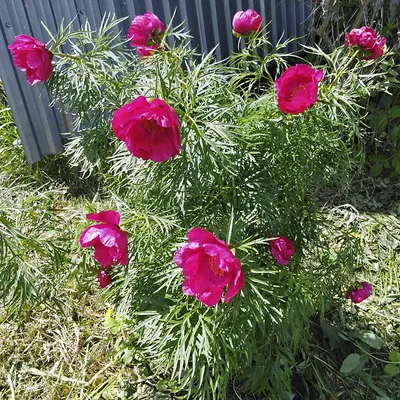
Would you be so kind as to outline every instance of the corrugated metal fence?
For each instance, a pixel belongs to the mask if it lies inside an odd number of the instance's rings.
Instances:
[[[280,37],[286,38],[303,36],[306,31],[306,22],[311,10],[312,0],[97,0],[0,0],[0,74],[24,149],[28,163],[37,162],[46,155],[62,151],[62,143],[60,133],[69,131],[68,116],[62,115],[55,109],[48,107],[50,101],[44,87],[39,84],[31,88],[25,79],[25,74],[14,67],[11,55],[7,48],[17,34],[27,34],[45,42],[49,40],[48,34],[40,23],[41,20],[52,32],[56,32],[58,25],[63,18],[66,24],[76,18],[74,24],[76,29],[88,19],[92,27],[98,26],[104,13],[110,12],[118,18],[125,16],[131,17],[120,27],[126,33],[132,17],[151,11],[167,24],[176,9],[175,24],[185,21],[193,37],[192,46],[199,46],[202,52],[210,51],[218,42],[217,57],[224,58],[237,47],[237,41],[231,33],[231,23],[234,13],[239,10],[254,9],[262,16],[264,24],[272,20],[270,27],[272,43],[276,43]]]

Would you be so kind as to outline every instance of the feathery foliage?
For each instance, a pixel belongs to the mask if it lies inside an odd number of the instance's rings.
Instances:
[[[283,115],[276,106],[273,83],[282,70],[298,56],[284,53],[285,43],[272,48],[264,32],[249,38],[243,51],[222,62],[216,61],[214,51],[202,56],[188,47],[188,35],[169,25],[159,51],[147,58],[139,59],[119,41],[114,29],[119,21],[105,18],[96,34],[88,24],[76,33],[68,26],[53,37],[52,51],[58,56],[48,87],[65,111],[73,114],[75,123],[67,149],[72,165],[79,166],[84,175],[101,177],[122,215],[122,228],[132,234],[128,265],[113,268],[113,284],[105,294],[130,327],[135,344],[148,359],[155,374],[167,374],[171,389],[179,395],[219,399],[225,399],[229,384],[246,393],[262,393],[273,399],[287,398],[291,392],[291,377],[299,352],[307,350],[311,317],[329,308],[343,293],[359,261],[358,240],[345,229],[333,245],[327,246],[332,232],[320,209],[317,194],[322,184],[337,187],[347,184],[353,167],[359,164],[361,155],[354,151],[354,143],[362,144],[363,130],[358,99],[369,91],[375,74],[361,74],[364,62],[358,62],[341,47],[328,55],[318,48],[306,48],[319,56],[325,76],[319,87],[319,101],[300,115]],[[202,226],[232,245],[245,273],[245,287],[228,305],[222,304],[209,308],[181,292],[182,272],[172,261],[174,251],[184,243],[186,233],[195,226]],[[140,95],[162,99],[175,109],[180,121],[182,148],[178,156],[163,163],[135,159],[112,133],[110,121],[113,112]],[[286,235],[295,243],[296,253],[288,269],[277,266],[268,249],[268,237]],[[66,44],[72,50],[67,56],[57,52]],[[268,49],[267,56],[260,56],[263,49]]]

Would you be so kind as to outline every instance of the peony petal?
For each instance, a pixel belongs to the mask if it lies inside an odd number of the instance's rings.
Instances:
[[[92,246],[99,241],[100,230],[97,227],[97,225],[93,225],[95,226],[90,226],[85,229],[81,235],[79,240],[82,248],[86,248],[87,247]]]
[[[204,256],[203,252],[196,252],[195,254],[187,258],[184,263],[182,267],[182,271],[184,276],[186,277],[191,276],[197,274],[199,267],[203,262],[204,264]]]
[[[119,212],[112,210],[105,210],[107,211],[102,211],[98,213],[93,214],[88,214],[87,213],[86,218],[93,221],[102,222],[109,224],[119,225],[120,221],[120,216]]]
[[[31,86],[32,86],[38,83],[42,82],[42,81],[37,75],[35,71],[28,69],[26,71],[26,75],[25,75],[28,82]]]
[[[136,48],[138,55],[139,55],[143,57],[148,57],[152,55],[158,48],[160,46],[156,46],[152,45],[154,46],[137,46],[137,50]]]
[[[211,287],[212,287],[211,282],[211,272],[208,266],[208,262],[203,260],[197,267],[196,273],[190,276],[191,282],[191,286],[192,290],[196,293],[201,293],[205,292],[210,291]]]
[[[42,59],[42,52],[40,51],[31,51],[26,54],[26,62],[29,67],[29,68],[34,69],[38,67],[43,62]]]
[[[190,278],[186,278],[183,283],[182,286],[183,293],[187,295],[193,296],[196,294],[192,291],[191,287]]]
[[[203,228],[199,227],[190,230],[187,235],[188,239],[189,242],[193,242],[201,244],[219,244],[223,246],[227,246],[225,242],[216,238],[212,233]]]
[[[223,292],[223,288],[215,287],[213,287],[211,291],[200,293],[197,299],[207,306],[211,307],[217,304],[221,299]]]
[[[232,283],[228,284],[228,288],[225,295],[225,303],[229,303],[232,298],[244,287],[244,274],[242,270],[238,270],[236,274]]]
[[[175,156],[179,153],[179,149],[175,148],[172,137],[173,133],[171,128],[167,128],[164,133],[158,134],[154,137],[154,141],[152,147],[152,154],[150,159],[157,162],[163,162]]]
[[[109,250],[109,248],[104,246],[100,243],[98,243],[93,247],[95,247],[94,258],[100,263],[102,267],[105,267],[110,266],[114,264],[114,258],[110,255]]]
[[[98,281],[101,288],[105,288],[106,287],[112,283],[112,277],[105,271],[99,271],[98,274]]]
[[[115,246],[116,243],[119,235],[119,229],[114,225],[104,224],[97,225],[100,232],[99,235],[100,242],[107,247],[111,247]]]
[[[119,264],[122,265],[127,265],[128,263],[128,240],[127,235],[125,231],[120,230],[119,232],[119,236],[117,239],[117,244],[119,251],[120,255],[119,256]]]

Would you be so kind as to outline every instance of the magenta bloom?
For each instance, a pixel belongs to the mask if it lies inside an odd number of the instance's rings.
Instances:
[[[385,36],[378,40],[378,36],[374,29],[365,26],[358,29],[354,29],[348,34],[346,34],[345,39],[346,44],[350,47],[354,47],[360,50],[363,54],[363,58],[366,60],[372,60],[378,58],[383,55],[383,48],[386,42]]]
[[[137,54],[143,57],[147,57],[151,55],[158,47],[158,45],[155,45],[151,46],[137,46]]]
[[[128,31],[128,38],[132,47],[137,47],[138,54],[142,56],[148,56],[150,53],[158,48],[162,38],[162,35],[165,30],[165,25],[159,20],[160,19],[151,12],[147,12],[143,15],[139,15],[134,18]]]
[[[163,101],[159,99],[155,99],[150,102],[143,96],[139,97],[114,112],[112,120],[112,128],[117,138],[125,142],[129,151],[136,157],[146,160],[150,159],[157,162],[163,162],[178,154],[181,147],[180,138],[179,121],[175,110]]]
[[[368,298],[371,294],[372,288],[370,284],[364,281],[359,284],[355,287],[349,289],[346,294],[346,298],[351,300],[354,303],[359,303]]]
[[[283,236],[279,236],[278,238],[270,241],[269,245],[272,255],[280,265],[287,265],[294,253],[294,246],[291,241],[287,238]]]
[[[7,47],[11,52],[14,59],[14,63],[18,68],[26,73],[26,78],[30,85],[32,86],[37,83],[46,81],[49,78],[53,71],[52,62],[52,53],[45,48],[45,44],[35,38],[25,35],[17,35],[14,42]]]
[[[317,101],[318,83],[323,79],[324,75],[323,71],[316,70],[309,66],[304,64],[298,64],[292,66],[283,72],[279,79],[275,81],[274,85],[277,92],[277,99],[280,110],[285,113],[292,114],[298,114],[303,112]]]
[[[111,270],[111,268],[106,269],[108,270],[103,270],[99,271],[97,276],[99,285],[101,288],[105,288],[106,287],[112,283],[112,278],[109,274],[109,273]]]
[[[188,232],[188,244],[177,250],[174,256],[175,263],[182,268],[185,279],[182,286],[184,293],[194,297],[209,307],[216,305],[221,299],[225,286],[227,286],[224,302],[227,303],[244,287],[244,274],[241,268],[241,263],[232,253],[224,241],[217,239],[211,232],[199,227],[193,229]]]
[[[258,31],[261,27],[262,23],[262,19],[260,15],[254,10],[249,9],[245,11],[240,11],[236,12],[233,18],[232,23],[234,33],[238,36],[252,34]]]
[[[82,248],[93,246],[95,250],[94,255],[95,259],[100,263],[103,268],[116,264],[125,265],[129,262],[127,257],[128,249],[127,233],[119,228],[120,216],[118,212],[112,210],[108,210],[93,214],[86,214],[87,219],[101,223],[87,227],[80,236],[80,244]]]

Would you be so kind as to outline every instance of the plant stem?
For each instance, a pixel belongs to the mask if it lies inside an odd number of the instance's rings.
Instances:
[[[61,58],[69,58],[75,60],[83,61],[83,58],[76,56],[71,55],[69,54],[56,52],[52,52],[53,56],[57,56]]]
[[[348,68],[359,53],[359,50],[356,50],[347,63],[344,67],[344,68],[340,70],[329,87],[329,89],[331,89],[341,76],[346,72]]]

